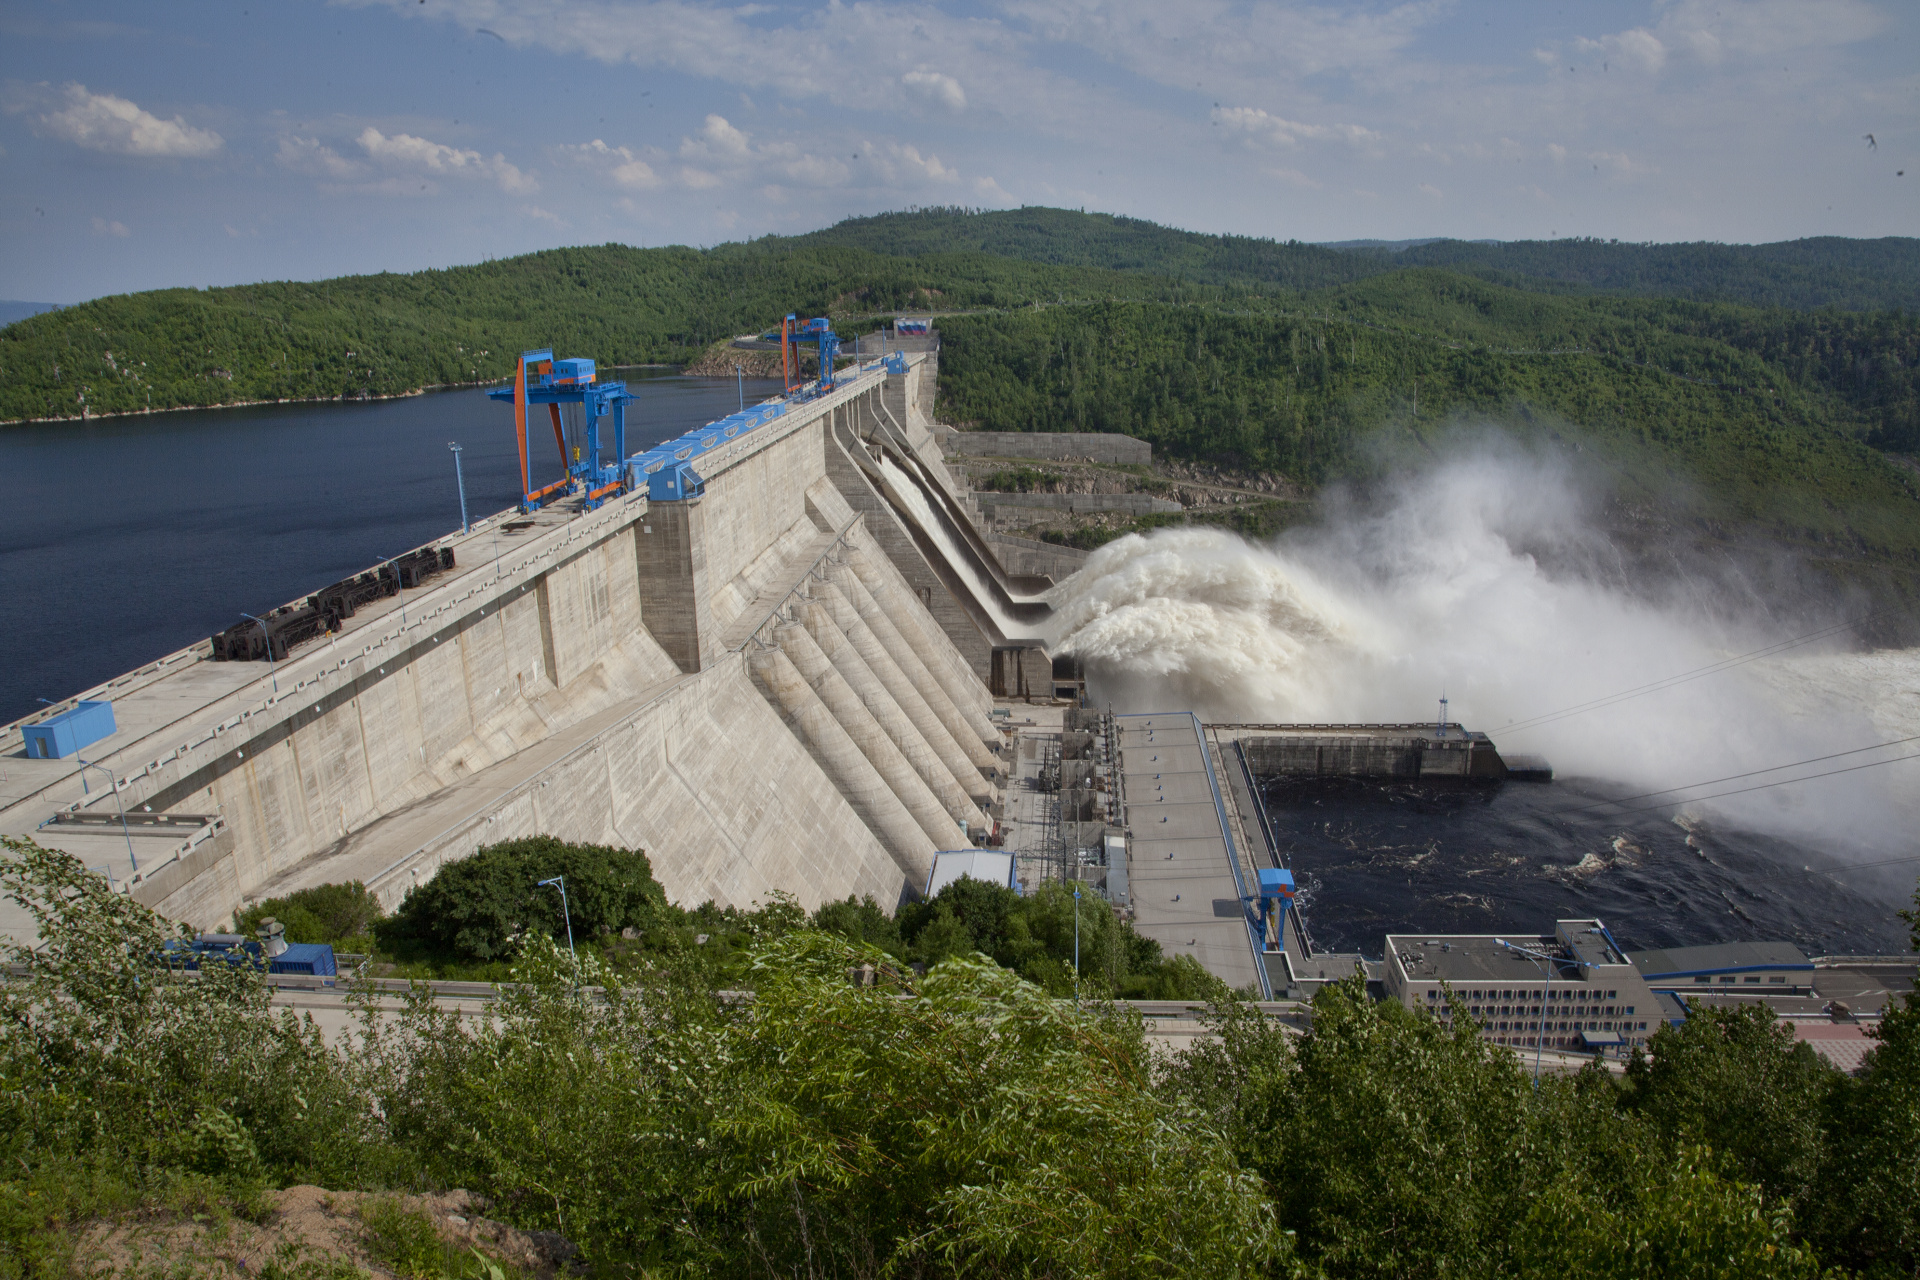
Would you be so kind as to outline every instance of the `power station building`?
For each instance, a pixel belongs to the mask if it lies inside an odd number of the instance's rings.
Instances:
[[[1383,980],[1388,996],[1451,1025],[1459,1018],[1470,1019],[1484,1038],[1503,1046],[1585,1053],[1597,1051],[1623,1055],[1644,1043],[1663,1021],[1662,1007],[1638,969],[1598,919],[1558,920],[1553,936],[1407,934],[1387,935]]]

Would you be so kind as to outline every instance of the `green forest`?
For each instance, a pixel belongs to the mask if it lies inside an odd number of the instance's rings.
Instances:
[[[271,1008],[264,976],[249,964],[212,964],[192,975],[167,962],[174,928],[65,854],[10,839],[3,885],[43,938],[0,992],[0,1276],[72,1275],[87,1224],[176,1218],[209,1225],[267,1216],[273,1189],[298,1185],[371,1192],[466,1187],[511,1225],[564,1236],[593,1276],[1450,1277],[1654,1278],[1903,1277],[1920,1269],[1920,999],[1889,1010],[1863,1074],[1840,1074],[1758,1006],[1693,1013],[1625,1067],[1533,1076],[1516,1056],[1346,981],[1321,990],[1305,1029],[1290,1029],[1217,989],[1206,997],[1214,1035],[1179,1053],[1153,1049],[1147,1019],[1105,998],[1118,955],[1082,956],[1081,976],[1046,934],[1045,910],[1017,919],[989,894],[892,918],[869,903],[828,904],[810,917],[785,898],[732,918],[724,941],[669,913],[642,866],[617,867],[573,921],[577,956],[501,870],[566,857],[585,879],[603,852],[529,841],[458,880],[470,925],[503,910],[522,931],[490,1018],[459,1018],[420,987],[396,1010],[364,1002],[356,1041],[333,1044],[294,1010]],[[400,1275],[501,1277],[496,1259],[416,1250]],[[343,1280],[366,1272],[311,1261],[262,1269],[268,1280]],[[307,902],[336,927],[364,927],[349,891]],[[636,933],[650,945],[621,959],[611,947]],[[164,1263],[140,1276],[189,1275]]]
[[[1394,252],[1190,233],[1131,219],[1047,208],[984,213],[935,208],[849,220],[813,234],[693,248],[574,247],[438,271],[114,295],[0,329],[0,422],[290,399],[384,396],[505,378],[519,350],[547,346],[609,365],[683,363],[728,336],[760,330],[788,311],[832,315],[842,332],[859,333],[900,309],[936,314],[941,332],[940,412],[948,421],[989,430],[1117,431],[1149,439],[1165,456],[1280,472],[1305,488],[1365,477],[1462,429],[1487,423],[1587,450],[1611,473],[1619,501],[1718,540],[1780,543],[1819,557],[1875,595],[1920,601],[1920,484],[1908,456],[1920,451],[1920,240],[1808,240],[1772,245],[1638,245],[1586,240],[1497,244],[1438,241]]]

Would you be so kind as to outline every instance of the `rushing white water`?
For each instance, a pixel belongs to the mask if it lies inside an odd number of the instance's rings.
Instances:
[[[979,608],[1007,638],[1031,636],[1034,624],[1020,622],[1008,615],[1000,603],[1000,595],[981,572],[973,555],[969,553],[943,512],[936,511],[919,478],[909,474],[889,458],[883,456],[879,463],[888,495],[943,552],[947,561],[961,577]],[[1040,601],[1045,597],[1018,595],[1008,592],[1009,598],[1019,602]]]
[[[1449,718],[1489,733],[1504,750],[1545,753],[1561,773],[1613,780],[1640,791],[1714,779],[1920,733],[1920,651],[1850,655],[1808,648],[1532,727],[1504,728],[1727,659],[1784,638],[1760,625],[1730,623],[1702,606],[1698,580],[1686,605],[1658,604],[1582,567],[1619,563],[1587,519],[1581,489],[1559,467],[1533,459],[1481,454],[1412,478],[1381,510],[1336,512],[1324,525],[1263,547],[1219,531],[1188,528],[1123,538],[1098,550],[1080,573],[1054,589],[1048,638],[1055,651],[1081,655],[1096,694],[1124,710],[1192,710],[1225,721],[1414,721],[1434,718],[1443,692],[1451,699]],[[1890,857],[1909,852],[1920,786],[1920,759],[1713,801],[1698,808],[1767,829]],[[1643,801],[1684,798],[1920,751],[1909,745]]]

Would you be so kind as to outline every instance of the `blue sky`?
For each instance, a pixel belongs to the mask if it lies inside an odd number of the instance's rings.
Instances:
[[[0,15],[0,297],[67,303],[114,291],[443,266],[576,243],[695,244],[814,229],[845,216],[925,204],[1086,206],[1199,230],[1319,240],[1429,236],[1743,241],[1920,233],[1920,4],[1882,0],[1643,0],[1637,3],[1181,3],[1175,0],[697,4],[684,0],[249,0],[152,4],[49,0]]]

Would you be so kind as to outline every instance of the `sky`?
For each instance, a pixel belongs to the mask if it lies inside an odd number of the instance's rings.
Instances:
[[[918,206],[1060,206],[1124,214],[1193,230],[1318,241],[1427,237],[1767,241],[1812,235],[1920,235],[1920,5],[1910,0],[1666,0],[1305,4],[1195,0],[695,3],[690,0],[148,0],[44,0],[0,13],[0,298],[67,304],[113,292],[442,267],[570,244],[698,245],[811,230],[850,216]]]

